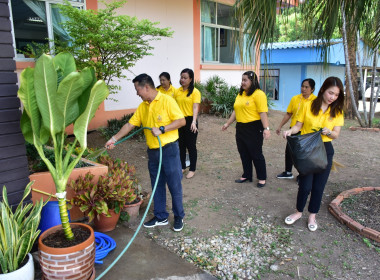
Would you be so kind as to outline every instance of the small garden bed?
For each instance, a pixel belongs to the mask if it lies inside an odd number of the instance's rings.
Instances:
[[[372,191],[364,191],[357,194],[344,199],[342,203],[340,204],[342,211],[365,227],[371,228],[375,230],[380,232],[380,190],[376,190]]]
[[[329,210],[333,216],[335,216],[339,221],[358,233],[375,241],[380,242],[379,223],[378,225],[379,217],[380,187],[365,187],[361,188],[356,188],[344,191],[337,196],[329,205]]]

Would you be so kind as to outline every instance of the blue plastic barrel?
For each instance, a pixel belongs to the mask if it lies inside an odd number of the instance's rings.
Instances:
[[[59,208],[58,201],[49,201],[42,209],[40,223],[38,228],[40,229],[42,234],[45,230],[46,230],[54,226],[59,225],[61,224],[61,220],[59,212]],[[68,213],[69,221],[71,221],[69,211],[67,211]]]

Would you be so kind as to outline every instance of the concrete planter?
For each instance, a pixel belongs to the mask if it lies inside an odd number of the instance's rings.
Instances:
[[[53,233],[58,230],[62,229],[61,225],[53,227],[42,233],[38,240],[39,257],[42,273],[43,271],[43,279],[47,280],[52,279],[69,280],[86,280],[95,278],[95,271],[94,267],[95,257],[95,238],[93,229],[87,225],[79,223],[71,223],[71,228],[80,227],[90,231],[90,237],[82,243],[75,246],[64,248],[53,248],[45,245],[41,242],[45,237]]]
[[[104,175],[108,173],[108,167],[82,158],[82,161],[87,163],[91,165],[91,166],[79,168],[75,168],[72,172],[69,178],[69,181],[77,179],[80,176],[85,176],[85,174],[89,172],[94,175],[93,181],[94,183],[98,181],[99,176]],[[52,177],[50,172],[37,172],[29,176],[30,181],[35,181],[32,188],[51,194],[55,194],[56,192],[55,185]],[[70,211],[70,216],[72,221],[76,221],[85,217],[84,213],[80,211],[78,207],[74,206]],[[32,198],[33,204],[42,197],[45,201],[48,197],[48,196],[37,192],[32,190]],[[71,199],[75,194],[74,190],[67,188],[67,199]],[[51,197],[50,201],[56,201],[56,198]]]

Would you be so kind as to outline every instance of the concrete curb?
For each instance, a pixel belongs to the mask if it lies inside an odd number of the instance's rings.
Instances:
[[[377,242],[380,242],[380,232],[364,226],[354,220],[344,213],[339,205],[344,199],[364,191],[370,191],[379,190],[380,192],[380,187],[363,187],[361,188],[356,188],[344,191],[341,193],[330,203],[328,208],[330,212],[337,220],[343,224],[347,225],[349,228],[358,233]]]

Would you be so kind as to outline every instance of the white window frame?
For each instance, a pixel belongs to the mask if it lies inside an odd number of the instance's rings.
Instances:
[[[233,7],[224,3],[218,3],[220,2],[214,0],[210,0],[210,2],[212,2],[216,3],[216,14],[215,16],[216,20],[216,24],[214,23],[210,23],[202,22],[202,16],[200,17],[201,23],[201,37],[202,35],[202,29],[203,31],[203,38],[201,38],[201,64],[219,64],[236,65],[238,64],[233,63],[226,63],[220,62],[220,30],[223,29],[227,29],[233,31],[238,31],[238,29],[233,27],[224,25],[218,24],[218,5],[220,4],[231,7]],[[217,47],[217,60],[202,60],[202,53],[204,56],[205,50],[205,36],[204,27],[209,27],[217,29],[217,42],[215,42]],[[199,12],[202,13],[202,11]]]
[[[54,4],[64,4],[64,0],[39,0],[37,1],[45,2],[46,16],[46,20],[47,30],[49,42],[49,47],[50,49],[54,49],[54,34],[52,21],[51,14],[51,5]],[[14,50],[15,57],[17,61],[34,61],[34,59],[32,58],[17,58],[16,42],[15,37],[13,22],[12,8],[11,3],[12,0],[9,0],[8,4],[10,12],[10,17],[12,25],[12,35]],[[80,2],[75,0],[68,0],[72,6],[77,7],[82,7],[83,9],[87,9],[86,4],[86,0],[83,0],[83,3]]]

